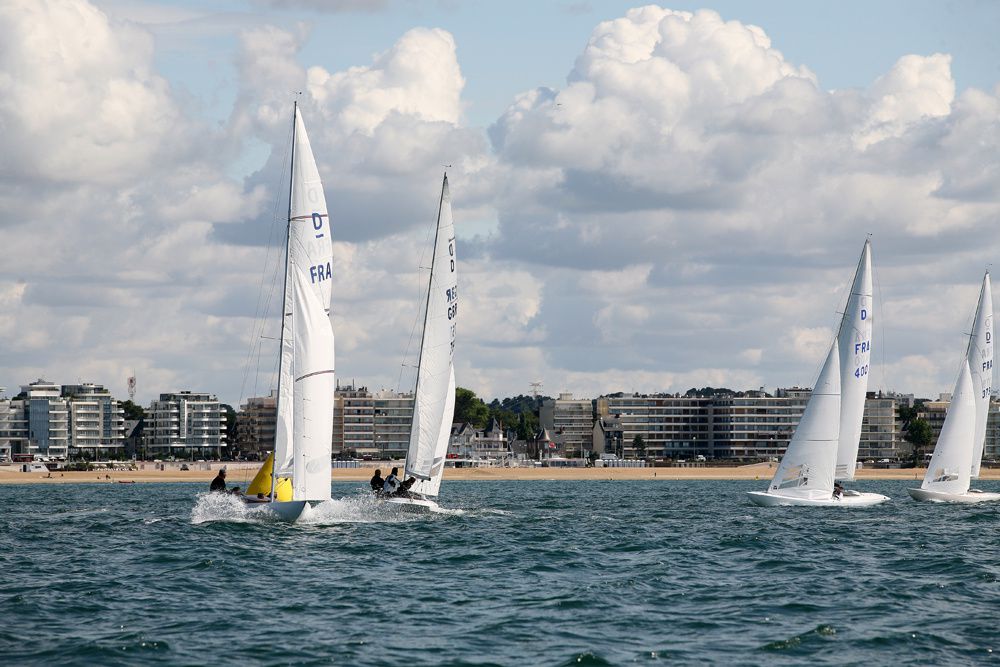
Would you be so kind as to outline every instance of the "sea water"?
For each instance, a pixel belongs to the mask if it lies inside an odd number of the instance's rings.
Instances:
[[[446,481],[440,503],[449,513],[416,513],[375,502],[360,484],[334,483],[334,501],[318,507],[310,523],[291,525],[260,519],[231,497],[203,494],[205,484],[0,485],[0,664],[519,665],[734,664],[929,665],[1000,664],[1000,507],[916,504],[904,492],[913,482],[861,482],[858,488],[892,495],[892,502],[872,508],[761,508],[750,505],[743,494],[765,483],[740,481]]]

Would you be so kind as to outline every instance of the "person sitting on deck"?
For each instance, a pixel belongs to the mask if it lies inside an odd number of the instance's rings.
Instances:
[[[397,475],[398,471],[398,467],[393,467],[389,475],[385,480],[383,486],[383,493],[390,496],[396,492],[399,487],[400,483]]]
[[[226,483],[226,469],[220,469],[217,476],[212,481],[210,485],[210,492],[227,492]]]
[[[416,481],[415,477],[412,476],[403,482],[402,482],[397,490],[393,495],[395,497],[400,497],[407,498],[411,497],[410,489]]]
[[[385,480],[382,478],[380,469],[376,469],[373,476],[370,481],[370,485],[372,492],[376,495],[381,495]]]
[[[843,498],[844,494],[844,488],[839,482],[835,482],[833,490],[833,497],[839,500]]]

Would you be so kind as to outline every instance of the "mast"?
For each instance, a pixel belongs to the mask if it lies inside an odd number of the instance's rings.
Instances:
[[[428,287],[425,303],[425,313],[421,337],[421,343],[418,355],[417,374],[414,391],[415,399],[419,397],[419,389],[421,377],[421,364],[423,357],[423,344],[426,333],[431,294],[433,288],[434,272],[436,261],[437,245],[440,229],[441,214],[442,210],[444,193],[447,182],[447,173],[445,172],[443,178],[440,197],[439,198],[439,209],[436,221],[434,241],[432,247],[432,256],[431,266],[429,274]],[[409,456],[406,465],[404,468],[404,477],[411,474]],[[413,444],[411,441],[410,445],[411,449]],[[417,436],[419,440],[419,432]]]
[[[283,355],[285,330],[284,321],[286,316],[288,272],[290,249],[290,235],[295,157],[295,134],[297,114],[297,99],[293,104],[293,115],[289,169],[289,190],[286,229],[285,258],[281,312],[281,326],[279,338],[279,359],[278,388],[276,402],[276,414],[280,414],[281,390],[281,359]],[[278,460],[276,456],[277,440],[273,452],[270,497],[271,501],[275,501],[275,491]]]

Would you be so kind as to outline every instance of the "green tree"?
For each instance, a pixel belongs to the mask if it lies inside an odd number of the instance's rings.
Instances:
[[[922,462],[924,451],[931,442],[933,438],[933,431],[931,425],[927,420],[920,418],[914,418],[909,423],[905,431],[904,439],[913,445],[913,461],[914,465],[920,465]]]
[[[636,457],[640,459],[644,458],[646,453],[646,444],[644,440],[641,435],[636,435],[633,439],[632,446],[635,452]]]
[[[130,399],[121,403],[121,406],[124,411],[125,418],[131,420],[140,420],[144,418],[144,409],[140,406],[136,404]]]
[[[472,424],[477,428],[481,429],[485,427],[489,420],[490,416],[490,409],[473,391],[462,387],[456,387],[456,393],[454,422],[467,422]]]

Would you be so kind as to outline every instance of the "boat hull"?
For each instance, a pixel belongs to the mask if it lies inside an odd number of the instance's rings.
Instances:
[[[388,504],[396,505],[407,509],[419,511],[429,511],[433,512],[440,509],[438,504],[432,500],[424,498],[415,498],[393,497],[384,500]]]
[[[275,502],[249,504],[252,512],[268,513],[283,521],[290,522],[296,522],[308,516],[311,512],[312,508],[308,501],[273,501]]]
[[[838,498],[820,498],[816,499],[782,496],[765,492],[748,492],[747,494],[751,502],[761,507],[796,506],[849,507],[860,507],[878,505],[891,499],[881,494],[850,491]]]
[[[916,489],[912,488],[907,490],[909,494],[914,500],[924,502],[950,503],[957,504],[973,504],[987,502],[996,502],[1000,501],[1000,493],[995,493],[976,491],[971,491],[961,494],[948,493],[944,492],[925,489]]]

